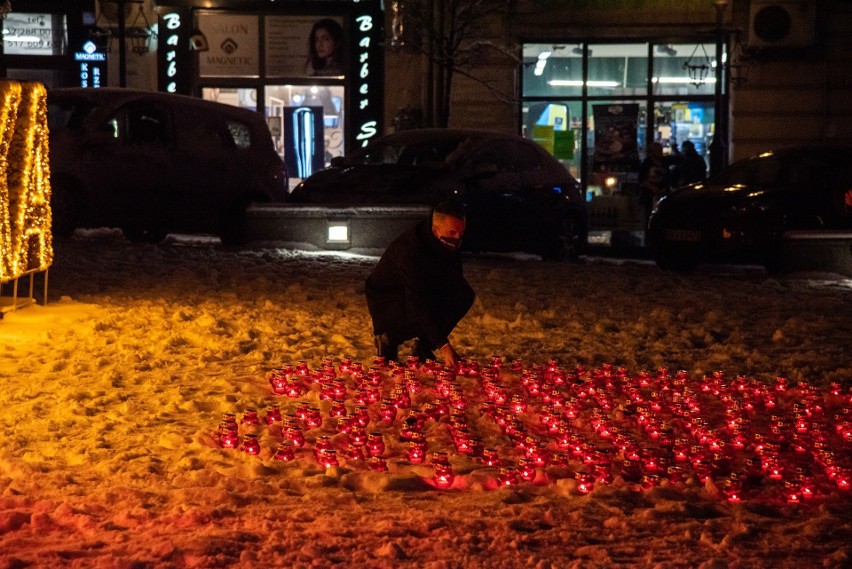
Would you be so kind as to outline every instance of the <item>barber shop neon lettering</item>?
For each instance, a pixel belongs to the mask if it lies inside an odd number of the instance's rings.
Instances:
[[[178,74],[177,61],[177,48],[179,45],[179,31],[182,25],[180,15],[176,13],[164,14],[163,19],[170,33],[166,38],[166,43],[171,49],[167,50],[165,54],[165,59],[168,63],[166,70],[166,75],[170,80],[166,85],[166,91],[172,93],[177,92],[177,82],[173,78]]]
[[[361,81],[357,88],[357,92],[362,96],[358,101],[358,109],[363,110],[369,110],[371,103],[369,95],[370,59],[371,38],[369,34],[373,29],[373,18],[369,15],[363,15],[355,18],[361,36],[357,44],[360,49],[357,60],[360,64],[358,76]],[[356,136],[357,140],[361,142],[361,146],[365,146],[377,133],[377,121],[369,120],[362,123]]]

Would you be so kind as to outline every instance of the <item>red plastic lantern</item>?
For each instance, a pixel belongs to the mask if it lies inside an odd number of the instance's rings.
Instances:
[[[277,460],[287,462],[293,461],[295,458],[295,453],[294,449],[292,445],[286,442],[282,442],[277,449],[274,455],[274,459]]]
[[[367,438],[367,448],[368,454],[372,457],[379,456],[383,454],[385,450],[385,447],[381,433],[374,432],[369,434]]]
[[[521,478],[525,481],[533,481],[536,476],[536,469],[532,459],[523,458],[519,460],[518,472]]]
[[[322,424],[322,419],[320,410],[316,407],[310,407],[306,414],[304,422],[307,429],[312,429],[320,427]]]
[[[518,477],[517,472],[515,468],[511,466],[508,466],[501,468],[497,478],[497,481],[500,486],[510,486],[518,484]]]
[[[489,448],[483,450],[482,458],[482,462],[486,465],[492,467],[499,467],[501,464],[497,449]]]
[[[339,462],[337,458],[337,454],[335,450],[328,448],[321,451],[318,459],[321,465],[325,468],[330,468],[334,467],[339,466]]]
[[[224,430],[219,433],[219,443],[222,448],[236,448],[239,444],[239,436],[237,430],[233,429],[234,430]]]
[[[397,409],[395,405],[393,399],[384,399],[381,407],[379,411],[380,419],[384,422],[389,423],[393,423],[396,418]]]
[[[246,453],[252,455],[256,455],[260,453],[260,445],[256,434],[246,434],[244,438],[241,450]]]
[[[335,399],[331,407],[329,412],[329,416],[333,418],[339,418],[347,416],[347,411],[345,406],[345,402],[341,399]]]
[[[260,425],[260,421],[256,409],[252,408],[247,408],[241,420],[241,424],[254,425]]]
[[[439,463],[434,465],[433,481],[438,488],[443,489],[451,488],[455,479],[455,476],[449,464],[443,464]]]
[[[585,494],[592,492],[594,488],[594,479],[592,475],[588,473],[577,472],[575,476],[577,483],[577,490],[582,493]]]
[[[421,464],[425,459],[427,446],[425,441],[410,441],[407,454],[408,460],[411,464]]]
[[[277,405],[270,405],[267,410],[264,418],[264,422],[269,425],[280,422],[284,419],[283,418],[280,409]]]

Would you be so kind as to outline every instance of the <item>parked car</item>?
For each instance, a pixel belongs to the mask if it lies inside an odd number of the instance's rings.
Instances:
[[[290,202],[357,205],[392,204],[434,204],[447,199],[457,199],[465,204],[468,223],[463,245],[465,250],[498,252],[519,251],[539,254],[548,259],[576,258],[585,244],[588,228],[586,206],[578,183],[561,164],[537,144],[516,135],[465,129],[420,129],[403,131],[382,137],[348,157],[333,160],[331,166],[312,175],[297,186],[290,195]]]
[[[245,236],[245,210],[252,201],[284,201],[287,193],[287,175],[263,116],[256,112],[196,98],[172,94],[111,88],[95,89],[69,88],[48,91],[48,118],[50,134],[50,159],[54,232],[68,236],[78,227],[121,227],[128,238],[159,241],[169,232],[218,234],[224,242],[239,243]]]
[[[686,271],[693,269],[700,262],[761,263],[772,271],[778,267],[783,234],[791,230],[852,230],[852,212],[845,203],[846,194],[852,190],[852,146],[816,146],[793,147],[759,154],[732,164],[707,181],[679,188],[660,200],[649,221],[648,242],[657,264],[662,268]]]

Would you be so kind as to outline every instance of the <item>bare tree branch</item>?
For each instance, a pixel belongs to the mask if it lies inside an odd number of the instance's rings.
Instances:
[[[495,25],[495,21],[506,22],[511,13],[516,0],[402,0],[400,14],[406,31],[402,42],[404,47],[427,57],[440,78],[427,88],[434,89],[434,100],[438,102],[436,121],[439,126],[447,126],[449,121],[451,97],[454,75],[458,74],[480,83],[500,101],[507,101],[507,96],[496,87],[493,80],[487,80],[477,77],[474,70],[491,56],[498,55],[514,63],[518,61],[517,50],[511,46],[501,45],[490,25]]]

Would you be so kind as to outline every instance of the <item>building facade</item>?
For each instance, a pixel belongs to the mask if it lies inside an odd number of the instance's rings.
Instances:
[[[67,0],[11,0],[12,12],[5,15],[1,72],[12,79],[41,81],[48,86],[116,86],[181,93],[247,107],[265,114],[283,158],[297,145],[311,146],[311,161],[288,164],[297,178],[393,129],[442,124],[517,132],[546,146],[583,184],[590,199],[616,193],[635,182],[638,164],[650,143],[658,141],[669,155],[689,139],[712,169],[763,149],[799,142],[852,141],[852,2],[829,0],[495,0],[476,34],[458,39],[470,48],[448,79],[445,54],[437,49],[442,36],[452,32],[453,7],[483,3],[409,0]],[[316,62],[317,35],[336,45],[333,65]],[[418,41],[428,34],[434,43]],[[424,9],[431,19],[423,24]]]

